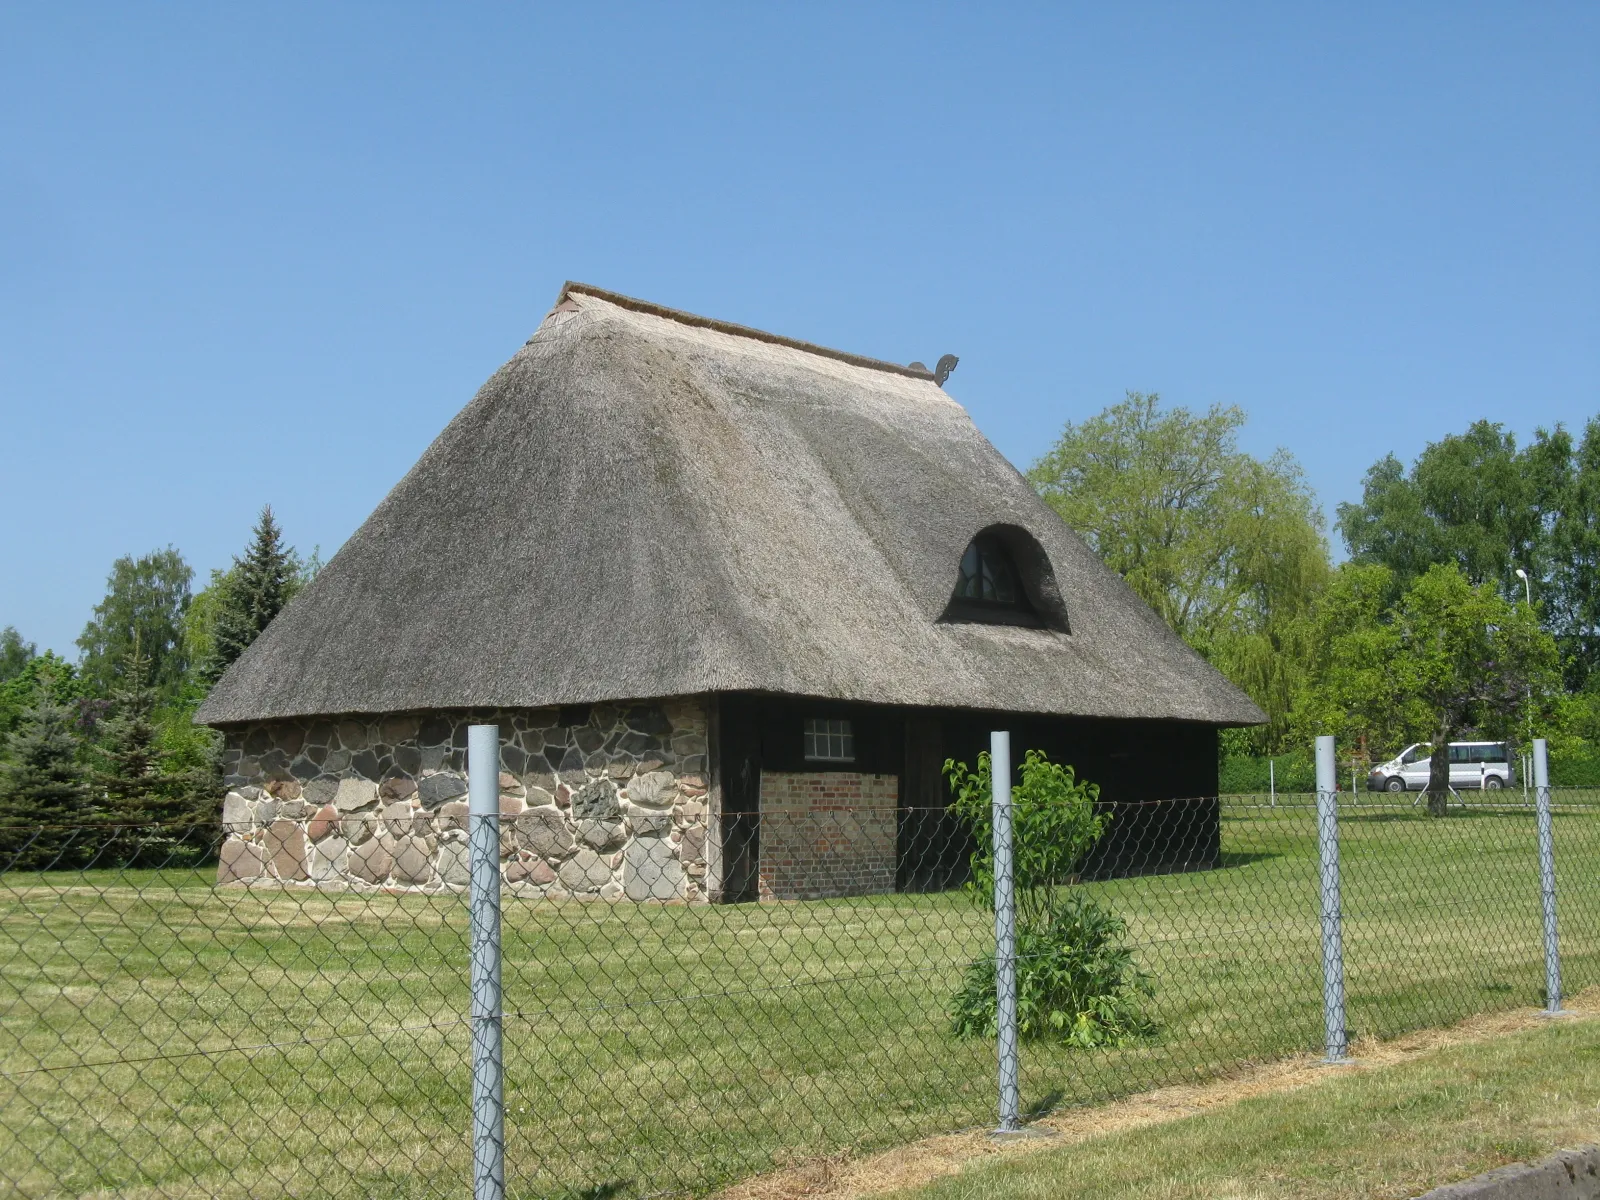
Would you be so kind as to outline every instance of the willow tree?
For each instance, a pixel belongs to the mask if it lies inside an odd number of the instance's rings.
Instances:
[[[1246,417],[1239,408],[1215,406],[1200,415],[1183,408],[1163,408],[1157,394],[1129,392],[1123,401],[1082,422],[1066,424],[1056,444],[1028,472],[1029,481],[1070,527],[1186,640],[1246,692],[1267,712],[1270,724],[1253,735],[1260,750],[1277,751],[1289,732],[1289,717],[1305,655],[1306,618],[1330,575],[1324,521],[1299,466],[1284,449],[1262,459],[1241,450],[1237,439]]]

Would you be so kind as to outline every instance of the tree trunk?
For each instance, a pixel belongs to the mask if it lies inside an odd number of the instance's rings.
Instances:
[[[1449,738],[1454,730],[1442,730],[1434,742],[1430,760],[1430,768],[1428,790],[1428,811],[1435,816],[1446,816],[1449,796],[1450,771],[1449,758]]]

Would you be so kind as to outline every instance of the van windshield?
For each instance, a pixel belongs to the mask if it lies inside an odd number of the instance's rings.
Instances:
[[[1406,765],[1413,764],[1427,758],[1431,755],[1431,746],[1425,745],[1418,745],[1408,749],[1401,755],[1401,764]]]

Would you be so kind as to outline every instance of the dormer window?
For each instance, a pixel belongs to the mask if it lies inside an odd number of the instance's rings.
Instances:
[[[957,565],[955,587],[942,617],[943,621],[1024,626],[1070,633],[1066,614],[1047,555],[1028,531],[1013,525],[993,525],[978,532],[967,545]]]

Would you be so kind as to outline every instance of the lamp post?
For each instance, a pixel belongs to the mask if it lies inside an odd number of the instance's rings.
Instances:
[[[1516,576],[1523,581],[1525,589],[1525,603],[1531,610],[1531,580],[1529,574],[1524,568],[1518,567],[1515,571]],[[1531,683],[1525,687],[1525,704],[1527,712],[1528,736],[1530,746],[1532,741]],[[1526,802],[1526,781],[1524,777],[1525,804]]]

